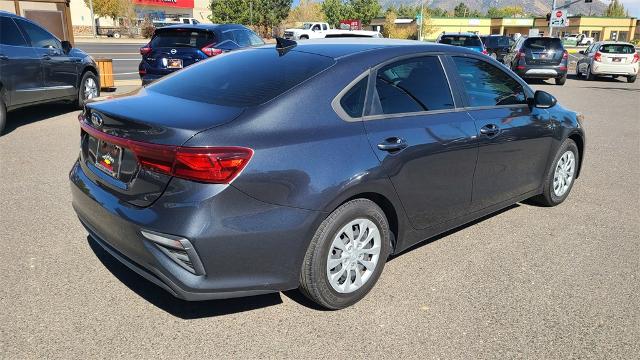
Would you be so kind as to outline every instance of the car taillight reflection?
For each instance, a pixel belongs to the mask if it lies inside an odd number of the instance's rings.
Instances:
[[[253,150],[249,148],[229,146],[221,147],[190,147],[156,144],[127,139],[107,134],[92,127],[87,123],[85,114],[80,114],[78,118],[82,129],[91,136],[109,143],[123,147],[133,153],[141,167],[156,172],[185,179],[208,183],[215,183],[228,184],[241,172],[253,156]]]

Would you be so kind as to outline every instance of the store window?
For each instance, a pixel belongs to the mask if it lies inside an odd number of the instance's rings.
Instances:
[[[629,37],[628,34],[630,33],[627,31],[621,31],[620,33],[619,31],[619,36],[618,41],[628,41]]]

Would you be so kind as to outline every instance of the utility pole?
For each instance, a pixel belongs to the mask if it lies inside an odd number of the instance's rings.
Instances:
[[[96,35],[96,32],[95,19],[93,7],[93,0],[89,0],[90,13],[92,30],[92,35],[95,39]]]
[[[556,10],[556,0],[553,0],[552,7],[550,15],[549,24],[549,35],[547,36],[551,37],[553,33],[552,23],[551,19],[553,16]]]
[[[422,41],[423,36],[422,32],[424,17],[424,0],[421,0],[420,20],[419,25],[419,41]]]

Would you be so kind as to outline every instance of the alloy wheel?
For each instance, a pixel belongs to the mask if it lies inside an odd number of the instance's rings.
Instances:
[[[566,151],[560,158],[557,163],[554,174],[553,185],[553,190],[554,194],[558,197],[562,197],[566,193],[570,186],[574,176],[575,170],[575,154],[571,151]]]
[[[84,97],[86,100],[91,99],[95,97],[97,97],[98,91],[97,84],[96,82],[93,78],[89,77],[85,80],[84,89]]]

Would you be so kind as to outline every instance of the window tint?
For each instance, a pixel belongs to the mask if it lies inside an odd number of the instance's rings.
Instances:
[[[635,53],[635,49],[633,45],[623,44],[605,44],[605,45],[600,46],[599,51],[603,53],[614,54],[631,54]]]
[[[20,32],[17,26],[11,18],[5,17],[0,17],[0,44],[14,46],[28,46],[24,38]]]
[[[350,116],[355,118],[357,117],[361,117],[363,113],[365,99],[368,79],[368,77],[361,80],[355,85],[341,98],[340,103],[345,112]]]
[[[511,46],[512,42],[512,41],[509,37],[503,36],[489,36],[485,41],[486,46],[492,48],[503,47],[507,47]]]
[[[487,62],[478,59],[461,57],[453,57],[458,72],[463,82],[463,86],[468,98],[471,107],[522,104],[526,104],[526,96],[523,87],[513,78],[500,69]]]
[[[232,32],[234,36],[233,40],[241,47],[258,46],[265,43],[256,35],[252,32],[248,30],[243,29],[233,30]]]
[[[543,51],[548,50],[559,50],[563,48],[560,38],[527,38],[524,43],[524,47],[535,51],[539,50]]]
[[[414,58],[400,61],[386,66],[377,71],[376,87],[379,103],[375,104],[374,113],[385,114],[403,113],[449,109],[455,108],[448,82],[438,58],[434,56],[426,56],[428,57]]]
[[[481,47],[482,43],[478,36],[471,36],[445,35],[441,37],[439,42],[444,44],[448,44],[457,46],[474,47]]]
[[[328,29],[326,24],[322,24],[322,28],[323,30],[327,30]]]
[[[191,66],[188,71],[180,71],[148,87],[148,91],[152,91],[189,100],[198,101],[228,106],[240,107],[255,106],[270,100],[333,65],[335,61],[328,57],[295,51],[291,51],[284,56],[279,56],[278,52],[272,48],[233,52],[215,57],[196,65]]]
[[[213,34],[207,31],[196,31],[188,29],[173,29],[171,30],[164,30],[158,31],[151,41],[150,45],[152,48],[161,47],[190,47],[201,48],[213,42],[214,38]]]
[[[19,25],[29,38],[31,43],[31,46],[37,48],[46,48],[50,47],[60,49],[61,47],[59,41],[46,31],[43,29],[29,22],[20,19],[16,19]]]

